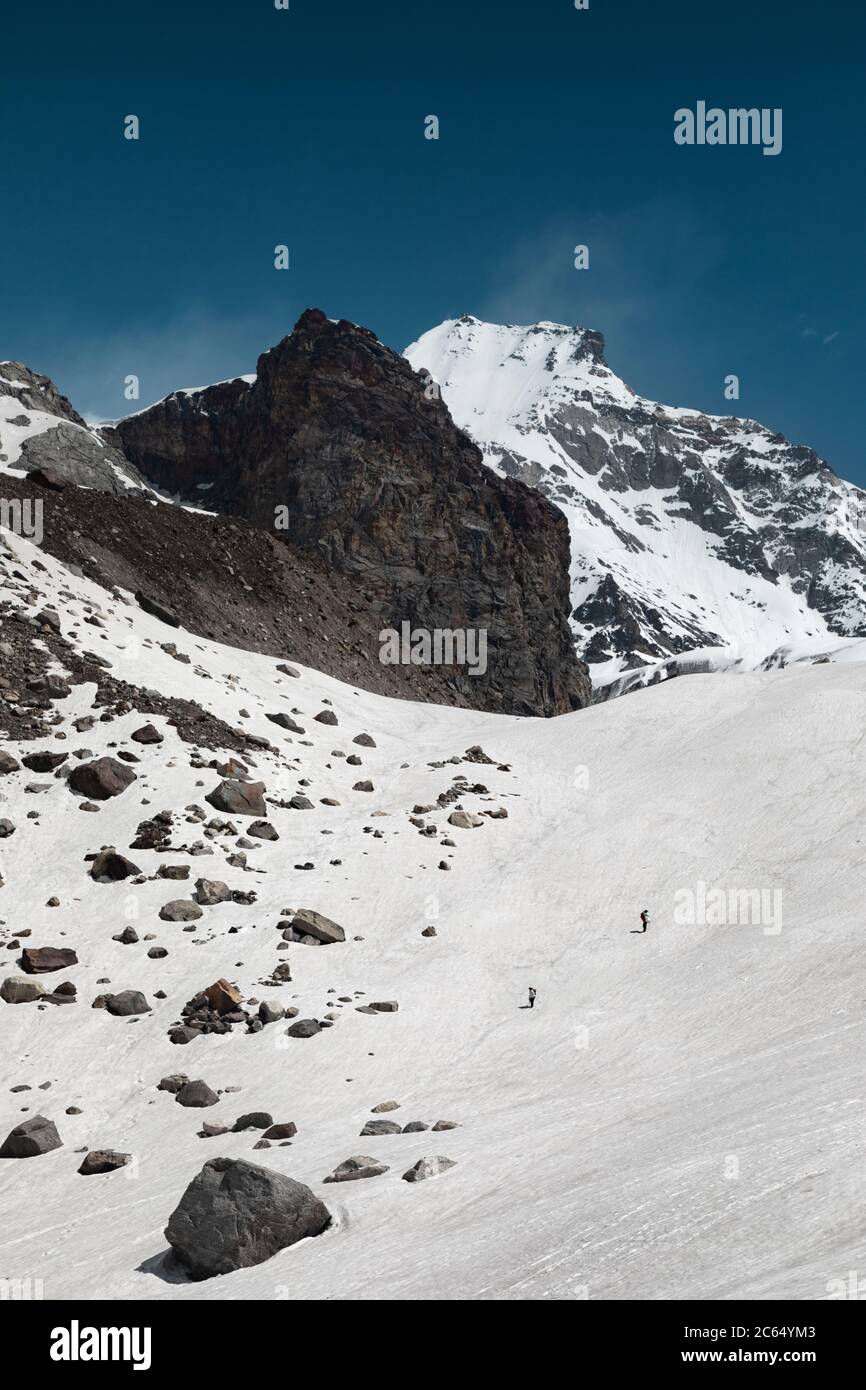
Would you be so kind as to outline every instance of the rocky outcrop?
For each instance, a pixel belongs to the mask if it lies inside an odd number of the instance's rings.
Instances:
[[[554,714],[584,705],[589,699],[588,679],[573,652],[568,626],[568,527],[547,500],[518,481],[498,478],[484,468],[480,452],[454,424],[446,407],[404,360],[382,345],[370,331],[309,309],[291,335],[259,359],[257,377],[174,395],[116,425],[123,450],[152,482],[185,501],[199,501],[205,492],[209,507],[244,518],[355,579],[386,629],[486,633],[487,664],[448,661],[448,681],[468,702],[513,713]]]
[[[38,469],[64,482],[120,496],[134,490],[143,490],[144,484],[136,469],[125,457],[118,441],[107,442],[97,431],[90,428],[50,379],[19,363],[3,362],[0,366],[0,466],[6,463],[27,474]],[[12,453],[13,440],[19,441]]]

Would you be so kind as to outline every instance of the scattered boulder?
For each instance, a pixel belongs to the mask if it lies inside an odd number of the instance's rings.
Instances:
[[[160,910],[159,915],[161,920],[172,922],[185,921],[194,921],[200,919],[203,915],[202,909],[198,904],[186,899],[169,900]]]
[[[290,1026],[286,1031],[289,1036],[297,1038],[308,1038],[313,1036],[321,1031],[321,1025],[314,1019],[301,1019]]]
[[[77,1171],[82,1175],[91,1175],[102,1174],[114,1171],[130,1163],[132,1156],[131,1154],[112,1151],[100,1151],[96,1150],[88,1153]]]
[[[243,1002],[243,997],[239,990],[222,977],[204,991],[208,1003],[212,1009],[219,1013],[227,1013],[237,1010]]]
[[[294,721],[291,716],[284,712],[280,712],[275,714],[269,713],[266,716],[270,721],[289,731],[299,735],[304,735],[305,730]]]
[[[323,915],[311,909],[298,909],[288,926],[295,940],[299,940],[306,936],[312,937],[322,944],[332,944],[346,941],[345,932],[343,928]]]
[[[161,1079],[156,1089],[175,1094],[181,1090],[189,1081],[189,1077],[185,1074],[172,1074]]]
[[[144,745],[158,744],[164,742],[164,735],[151,723],[149,723],[134,731],[131,735],[132,740]]]
[[[376,1012],[394,1012],[398,1011],[399,1005],[397,1001],[371,1001],[370,1008]]]
[[[46,750],[25,755],[22,759],[23,766],[37,773],[45,773],[52,772],[64,762],[68,756],[67,752],[55,753]]]
[[[15,833],[16,827],[14,823],[7,818],[2,818],[0,821],[0,838],[7,838]]]
[[[402,1175],[404,1181],[413,1183],[437,1176],[455,1165],[455,1161],[439,1156],[429,1156],[420,1159]]]
[[[157,618],[164,623],[175,628],[180,628],[180,620],[169,608],[141,591],[136,591],[135,596],[136,602],[143,611]]]
[[[264,783],[242,782],[234,779],[225,779],[204,799],[218,811],[233,815],[247,815],[257,817],[265,817],[266,809],[263,795],[265,790]]]
[[[333,726],[338,725],[338,719],[333,710],[325,709],[314,716],[314,721],[324,725]]]
[[[353,784],[353,790],[364,792],[371,792],[375,789],[371,780],[363,780]]]
[[[115,994],[108,994],[99,997],[104,1001],[103,1005],[109,1013],[115,1016],[128,1016],[139,1015],[151,1011],[151,1007],[142,992],[134,990],[128,990]]]
[[[275,841],[280,838],[278,833],[274,827],[267,821],[263,820],[257,820],[249,825],[246,831],[247,835],[257,838],[270,841]]]
[[[266,1130],[273,1125],[273,1116],[267,1112],[249,1112],[239,1117],[232,1127],[234,1132],[241,1132],[248,1129]]]
[[[29,974],[49,973],[67,968],[78,963],[78,958],[76,952],[70,948],[48,947],[41,948],[23,948],[21,959],[22,968]]]
[[[377,746],[372,736],[366,733],[360,733],[353,738],[352,742],[357,745],[374,748]]]
[[[204,1108],[212,1106],[219,1102],[219,1096],[202,1080],[186,1081],[175,1094],[175,1102],[186,1108]]]
[[[7,977],[0,988],[0,997],[8,1004],[31,1003],[45,994],[44,988],[39,982],[18,977]]]
[[[171,1043],[179,1045],[186,1045],[201,1035],[201,1029],[185,1025],[181,1025],[171,1028],[168,1035]]]
[[[285,1011],[283,1006],[276,1002],[267,1000],[261,1002],[258,1009],[258,1016],[265,1025],[277,1022],[284,1016]]]
[[[192,1279],[199,1280],[260,1264],[281,1250],[304,1238],[318,1235],[330,1225],[330,1213],[308,1187],[288,1177],[243,1160],[217,1158],[207,1163],[187,1187],[164,1232],[176,1259]]]
[[[4,750],[0,750],[0,775],[7,775],[19,770],[21,765],[11,754]]]
[[[112,848],[108,848],[99,852],[92,861],[89,875],[96,881],[102,883],[121,881],[127,878],[138,875],[142,872],[140,868]]]
[[[402,1126],[397,1122],[385,1120],[371,1120],[366,1122],[364,1127],[360,1133],[360,1137],[377,1136],[389,1135],[402,1133]]]
[[[456,810],[448,816],[448,822],[455,827],[465,829],[478,827],[484,824],[481,816],[461,810]]]
[[[371,1113],[376,1114],[389,1112],[400,1108],[399,1102],[391,1100],[379,1103],[372,1108]]]
[[[212,906],[225,901],[230,901],[232,897],[232,892],[224,882],[215,880],[200,879],[196,881],[194,897],[197,903],[204,906]]]
[[[381,1175],[390,1170],[389,1166],[367,1156],[358,1155],[348,1158],[337,1166],[332,1173],[322,1180],[326,1183],[334,1183],[369,1178]]]
[[[297,1133],[297,1125],[293,1122],[285,1122],[281,1123],[273,1124],[263,1133],[263,1138],[267,1140],[283,1140],[293,1138]]]
[[[410,1122],[405,1126],[403,1127],[402,1134],[428,1131],[430,1127],[428,1123],[419,1120],[417,1121]]]
[[[25,1158],[45,1154],[62,1146],[62,1142],[54,1123],[43,1116],[38,1115],[26,1120],[12,1129],[0,1149],[0,1158]]]
[[[94,801],[102,801],[119,795],[137,780],[136,774],[125,764],[111,757],[103,757],[92,761],[79,764],[73,768],[69,775],[68,784],[73,791]]]

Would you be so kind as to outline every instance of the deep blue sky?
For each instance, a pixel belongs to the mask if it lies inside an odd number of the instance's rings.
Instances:
[[[173,388],[253,370],[257,354],[284,335],[308,304],[364,324],[397,349],[442,319],[466,312],[513,323],[549,318],[602,330],[610,363],[638,392],[670,403],[754,417],[819,450],[844,476],[866,483],[863,441],[866,21],[855,0],[593,0],[587,13],[568,0],[298,0],[284,13],[269,0],[151,0],[146,4],[48,2],[4,8],[0,94],[0,358],[17,358],[52,376],[85,415],[124,414],[123,377],[140,375],[143,404]],[[681,148],[673,141],[673,112],[702,99],[715,106],[783,107],[784,148],[775,159],[754,148]],[[571,251],[578,241],[590,244],[591,270],[574,271]],[[723,378],[732,372],[742,380],[738,405],[723,400]],[[273,246],[290,245],[292,270],[273,270]],[[442,122],[439,142],[423,139],[423,119],[434,112]],[[123,140],[123,117],[141,117],[141,141]]]

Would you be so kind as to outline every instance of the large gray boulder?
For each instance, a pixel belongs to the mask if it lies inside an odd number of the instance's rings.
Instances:
[[[0,1158],[23,1158],[42,1155],[62,1146],[62,1142],[54,1123],[43,1116],[37,1115],[23,1122],[12,1130],[0,1148]]]
[[[74,950],[70,948],[54,947],[44,947],[40,948],[23,948],[21,955],[22,968],[29,974],[49,973],[60,970],[64,970],[73,965],[78,964],[78,959]]]
[[[263,783],[245,783],[232,779],[225,779],[205,798],[216,810],[232,815],[247,815],[260,818],[266,816],[266,807],[263,796],[265,788]]]
[[[303,735],[305,731],[290,715],[284,712],[277,713],[267,713],[266,716],[269,720],[279,726],[299,735]]]
[[[201,878],[196,881],[194,897],[198,905],[211,906],[231,900],[232,894],[228,886],[222,881]]]
[[[308,1187],[293,1179],[244,1160],[217,1158],[205,1163],[199,1174],[192,1180],[169,1219],[165,1234],[176,1260],[192,1279],[200,1280],[260,1264],[283,1249],[307,1237],[317,1236],[329,1226],[331,1218],[327,1209]]]
[[[110,847],[99,852],[91,862],[90,875],[96,882],[105,883],[123,880],[141,873],[141,869],[128,859]]]
[[[159,912],[159,916],[161,920],[172,922],[184,921],[185,922],[199,920],[203,915],[202,909],[197,903],[184,899],[174,899],[163,905]]]
[[[175,1094],[175,1101],[182,1106],[189,1108],[205,1108],[219,1103],[219,1096],[204,1081],[199,1079],[185,1082]]]
[[[33,1002],[45,993],[44,987],[37,981],[25,979],[21,977],[10,976],[5,979],[0,987],[0,997],[8,1004],[16,1004]]]
[[[441,1156],[427,1156],[420,1159],[402,1175],[404,1181],[414,1183],[436,1177],[455,1165],[455,1161]]]
[[[361,1137],[390,1135],[402,1133],[402,1126],[396,1122],[384,1120],[371,1120],[366,1122],[364,1127],[360,1133]]]
[[[136,774],[125,764],[111,757],[107,756],[74,767],[68,778],[68,784],[71,789],[91,800],[101,801],[109,799],[120,794],[137,779]]]
[[[390,1170],[389,1166],[373,1158],[361,1155],[357,1155],[349,1158],[337,1165],[333,1172],[322,1180],[326,1183],[333,1183],[370,1178],[381,1175]]]
[[[311,909],[298,909],[290,923],[290,929],[300,937],[311,936],[322,944],[331,944],[345,941],[345,932],[343,928],[325,916]]]
[[[111,1014],[115,1016],[129,1016],[138,1015],[151,1011],[151,1007],[142,992],[135,990],[128,990],[113,994],[105,994],[94,1001],[93,1007],[97,1007],[99,1003]]]

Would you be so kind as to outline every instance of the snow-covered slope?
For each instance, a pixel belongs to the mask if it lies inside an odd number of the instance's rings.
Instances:
[[[11,622],[53,607],[66,640],[94,651],[133,689],[188,700],[273,745],[241,754],[269,795],[267,816],[281,838],[252,842],[245,869],[228,861],[250,820],[213,813],[205,802],[226,752],[194,747],[156,713],[161,745],[129,741],[145,720],[137,708],[95,709],[92,683],[56,700],[53,738],[2,743],[18,759],[34,750],[136,756],[137,781],[95,813],[83,812],[63,777],[18,770],[0,777],[0,816],[16,826],[0,843],[2,944],[74,947],[80,963],[40,982],[74,981],[79,1002],[64,1007],[0,1003],[0,1142],[14,1125],[41,1112],[57,1123],[64,1146],[38,1158],[0,1160],[0,1270],[5,1278],[42,1279],[45,1298],[268,1299],[827,1298],[829,1282],[863,1266],[864,978],[860,876],[864,862],[866,664],[837,664],[674,682],[555,720],[521,720],[388,699],[193,636],[117,601],[13,535],[0,567]],[[167,1281],[165,1222],[203,1161],[222,1154],[255,1161],[308,1182],[336,1217],[331,1230],[260,1265],[199,1284]],[[283,1022],[172,1045],[167,1034],[187,1000],[219,977],[334,1026],[306,1039],[287,1036]],[[682,894],[709,889],[764,891],[769,905],[761,920],[681,921]],[[346,927],[345,943],[277,951],[284,908],[313,907]],[[207,907],[191,932],[157,915],[168,899],[188,898],[199,875],[259,898]],[[255,1151],[256,1130],[199,1139],[201,1121],[229,1123],[255,1109],[299,1126],[291,1145]],[[94,883],[84,858],[110,843],[143,869],[144,882]],[[359,1138],[373,1106],[399,1101],[387,1119],[458,1122],[454,1129]],[[217,1106],[192,1112],[156,1084],[178,1070],[221,1091]],[[171,810],[173,854],[129,848],[140,820]],[[321,1179],[355,1153],[389,1164],[384,1176],[334,1186]],[[152,1011],[129,1019],[90,1006],[98,994],[142,989]],[[133,1156],[127,1168],[87,1178],[76,1173],[85,1149],[117,1149]],[[423,1155],[444,1155],[457,1166],[412,1186],[400,1175]],[[467,830],[446,823],[454,806],[509,813]],[[286,734],[265,715],[293,711],[305,735]],[[163,863],[191,865],[188,883],[154,877]],[[397,1013],[359,1014],[358,1002],[398,1000]],[[294,980],[278,987],[261,982],[288,959]],[[468,779],[456,803],[436,805],[458,775]],[[19,976],[17,947],[4,950],[6,976]],[[631,934],[644,905],[653,919],[648,935]],[[494,764],[458,761],[479,743]],[[131,924],[141,940],[127,946],[112,939]],[[313,809],[279,805],[301,791]],[[535,1011],[522,1008],[529,984],[539,991]],[[33,629],[35,656],[51,639]],[[314,720],[331,709],[337,728]]]
[[[410,363],[431,373],[458,424],[481,446],[488,466],[538,487],[567,513],[571,527],[574,624],[580,654],[590,663],[594,685],[603,686],[631,668],[696,648],[725,648],[724,659],[752,669],[780,645],[835,635],[866,635],[866,493],[840,480],[820,457],[754,422],[664,406],[637,396],[605,363],[601,334],[546,322],[526,327],[493,325],[468,315],[441,323],[405,350]]]
[[[145,485],[137,471],[116,447],[105,440],[98,429],[89,427],[49,378],[34,372],[20,362],[0,361],[0,472],[23,475],[34,469],[50,469],[66,481],[119,495],[144,489]]]

